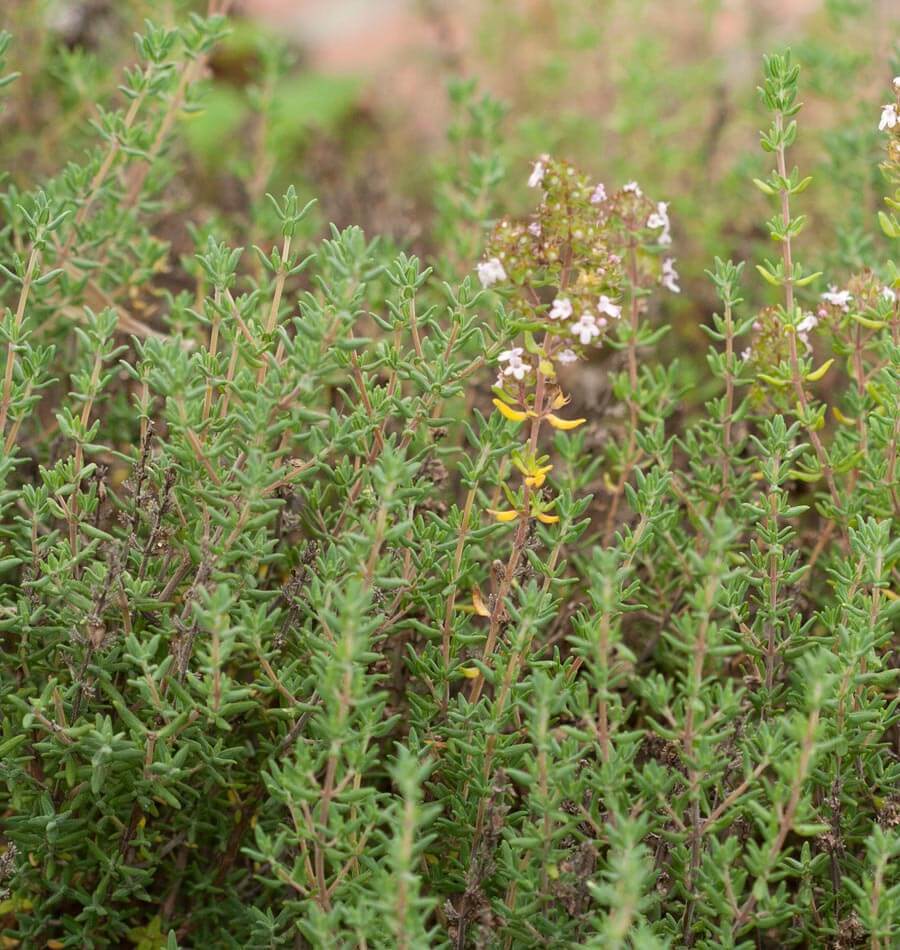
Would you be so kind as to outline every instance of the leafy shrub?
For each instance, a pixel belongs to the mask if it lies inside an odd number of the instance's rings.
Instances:
[[[680,292],[667,206],[634,183],[606,187],[547,155],[533,164],[534,214],[497,221],[475,275],[442,283],[430,268],[349,228],[314,243],[306,235],[307,206],[291,188],[248,226],[249,241],[277,220],[279,240],[247,251],[196,228],[194,253],[178,257],[161,234],[179,190],[172,134],[226,25],[216,14],[174,30],[148,26],[123,87],[124,107],[101,114],[96,148],[39,189],[2,195],[4,373],[0,403],[3,852],[5,938],[22,946],[696,946],[895,946],[900,912],[896,664],[900,410],[900,279],[892,264],[827,281],[801,264],[805,177],[787,165],[796,130],[798,70],[785,55],[766,59],[762,100],[772,119],[761,141],[774,169],[756,184],[776,208],[767,228],[781,255],[756,267],[771,304],[759,311],[743,306],[744,265],[717,259],[710,276],[722,304],[708,326],[710,389],[704,413],[687,416],[680,367],[654,362],[660,296]],[[501,165],[475,153],[443,173],[443,252],[449,263],[473,255]],[[889,201],[879,220],[889,239],[900,236],[900,128],[896,100],[883,109]],[[579,419],[565,405],[599,344],[614,400]],[[469,114],[490,139],[499,112],[484,101]]]

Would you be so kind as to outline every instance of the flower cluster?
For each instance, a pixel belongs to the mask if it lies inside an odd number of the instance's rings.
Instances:
[[[498,355],[498,375],[493,388],[495,409],[508,421],[528,424],[527,443],[510,458],[514,469],[523,476],[518,490],[501,483],[510,507],[489,511],[499,522],[521,522],[531,518],[548,524],[557,520],[543,483],[553,466],[536,453],[541,424],[564,431],[581,425],[585,419],[564,419],[556,413],[569,402],[557,378],[558,368],[569,366],[609,341],[634,355],[636,322],[645,303],[637,289],[657,282],[674,294],[681,290],[673,258],[661,256],[673,241],[667,202],[650,200],[635,180],[614,191],[589,179],[567,163],[543,154],[533,165],[527,185],[542,192],[536,212],[525,221],[500,220],[476,269],[482,286],[504,292],[512,304],[516,324],[523,334],[522,344],[509,347]],[[629,317],[623,320],[625,300],[629,301]]]
[[[789,358],[789,346],[780,313],[777,307],[766,307],[759,312],[751,327],[751,344],[742,351],[741,358],[746,362],[761,366],[777,365]]]
[[[551,366],[573,364],[591,348],[600,347],[621,319],[627,278],[624,260],[630,234],[639,233],[642,247],[659,251],[673,242],[667,202],[647,199],[637,182],[629,182],[616,192],[609,192],[603,183],[593,183],[567,163],[543,154],[533,165],[527,185],[542,191],[542,199],[535,214],[527,221],[500,220],[492,235],[484,259],[476,265],[478,278],[485,289],[512,285],[517,310],[531,333],[543,331],[543,344],[528,356],[523,349],[507,351],[502,355],[499,387],[512,380],[520,383],[541,359]],[[654,279],[672,293],[680,293],[679,275],[670,256],[660,260],[649,254],[640,266],[656,268]]]

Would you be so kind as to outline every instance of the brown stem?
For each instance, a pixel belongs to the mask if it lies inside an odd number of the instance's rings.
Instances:
[[[792,828],[810,766],[815,746],[815,736],[820,714],[818,709],[814,709],[810,714],[800,750],[796,775],[792,784],[791,793],[787,806],[780,814],[778,831],[769,848],[766,860],[767,870],[771,870]],[[751,894],[747,899],[736,916],[733,929],[735,933],[739,932],[749,920],[757,903],[756,897]]]
[[[500,628],[506,613],[505,600],[511,589],[519,562],[527,540],[530,520],[531,489],[526,483],[523,494],[523,502],[511,551],[492,606],[489,629],[482,656],[483,662],[487,663],[493,653]],[[544,375],[538,367],[534,403],[534,414],[531,420],[529,447],[532,454],[536,452],[544,407],[545,385]],[[484,685],[484,677],[480,676],[472,682],[468,701],[475,704],[480,696]]]

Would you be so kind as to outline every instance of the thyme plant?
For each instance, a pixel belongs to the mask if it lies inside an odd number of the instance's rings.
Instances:
[[[179,117],[200,107],[205,63],[228,27],[216,3],[179,27],[146,26],[116,107],[98,115],[95,148],[32,191],[7,183],[0,199],[0,515],[0,792],[4,945],[27,947],[621,947],[896,946],[900,935],[900,760],[896,657],[900,568],[900,277],[894,264],[826,276],[801,263],[805,220],[797,211],[810,180],[788,164],[798,129],[798,68],[787,55],[766,58],[760,99],[771,120],[760,141],[774,168],[757,186],[776,206],[767,228],[781,254],[754,267],[716,258],[709,276],[721,304],[708,321],[708,398],[701,412],[683,413],[684,377],[677,362],[660,362],[666,299],[681,292],[675,257],[679,223],[635,181],[602,185],[563,160],[542,156],[531,167],[532,214],[488,221],[504,166],[492,151],[503,110],[460,84],[454,140],[471,143],[442,173],[440,271],[351,227],[316,237],[298,191],[268,197],[262,167],[244,239],[231,240],[210,222],[194,222],[191,253],[178,253],[164,224],[179,193]],[[900,237],[900,78],[881,114],[888,201],[878,220],[888,241]],[[757,273],[773,299],[759,312],[744,306],[744,287]],[[588,371],[608,380],[605,402],[576,395]]]

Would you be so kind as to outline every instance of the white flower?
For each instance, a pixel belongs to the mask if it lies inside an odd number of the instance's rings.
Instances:
[[[540,223],[536,221],[529,223],[528,232],[532,235],[536,237],[541,237],[542,231]]]
[[[512,376],[517,380],[521,380],[530,372],[532,368],[530,364],[524,362],[521,357],[524,351],[522,347],[516,347],[500,353],[498,357],[498,362],[507,364],[502,370],[503,375]]]
[[[623,191],[633,193],[637,197],[642,197],[643,193],[641,189],[636,181],[632,181],[627,183],[623,187]]]
[[[674,266],[675,259],[668,257],[663,260],[661,276],[661,284],[668,290],[673,293],[680,293],[679,276]]]
[[[607,195],[605,187],[601,182],[595,188],[590,198],[590,202],[593,204],[599,204],[607,200]]]
[[[900,76],[898,76],[893,79],[892,84],[894,89],[899,90],[900,90]]]
[[[670,245],[672,241],[670,229],[670,222],[668,214],[668,202],[658,202],[656,212],[651,213],[646,223],[647,228],[656,229],[662,228],[662,232],[658,239],[659,244],[664,245]]]
[[[601,330],[594,315],[588,312],[584,312],[581,316],[579,320],[571,326],[571,330],[579,339],[582,344],[586,345],[590,343],[592,339],[600,335]]]
[[[747,347],[741,352],[740,357],[744,362],[749,361],[752,357],[752,353],[751,348]]]
[[[878,128],[881,131],[892,129],[900,122],[900,117],[896,104],[888,104],[883,107]]]
[[[887,300],[893,303],[897,299],[895,291],[891,287],[886,286],[881,290],[881,295]]]
[[[798,336],[809,350],[811,346],[809,339],[809,334],[818,324],[818,318],[811,313],[806,313],[798,323],[796,328]]]
[[[480,282],[484,288],[488,288],[496,283],[507,279],[507,275],[501,261],[496,256],[488,260],[480,262],[477,266],[477,271]]]
[[[577,355],[571,348],[567,348],[557,353],[557,360],[564,365],[573,363],[579,359]]]
[[[831,285],[828,291],[821,295],[821,299],[834,306],[840,307],[846,313],[849,309],[849,303],[852,299],[852,295],[849,291],[845,290],[838,291],[834,285]]]
[[[818,318],[811,313],[807,313],[799,322],[797,325],[797,332],[802,335],[807,334],[818,325]]]
[[[612,303],[610,299],[607,295],[601,295],[598,304],[598,309],[601,314],[604,313],[615,319],[620,318],[622,307]]]
[[[653,229],[662,228],[669,229],[669,219],[667,211],[668,203],[661,201],[657,203],[657,210],[648,217],[646,224],[647,227]]]
[[[541,184],[546,171],[545,163],[550,156],[542,155],[540,159],[534,163],[531,174],[528,180],[528,187],[534,188]]]
[[[565,297],[558,297],[554,299],[551,309],[548,314],[550,319],[555,320],[565,320],[572,316],[573,310],[571,301]]]

